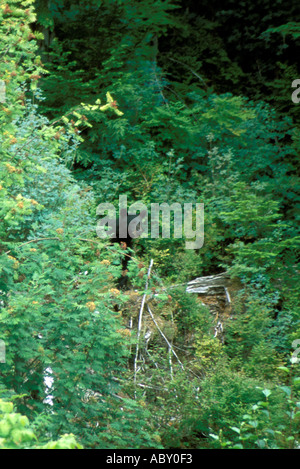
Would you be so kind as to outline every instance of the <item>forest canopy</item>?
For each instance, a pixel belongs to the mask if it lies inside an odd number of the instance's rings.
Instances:
[[[299,448],[300,384],[298,349],[300,345],[299,250],[299,201],[300,107],[298,100],[300,25],[297,1],[239,1],[220,1],[144,0],[0,0],[0,448],[89,449],[290,449]],[[99,207],[116,207],[118,228],[123,218],[120,196],[140,214],[140,223],[131,224],[132,234],[147,231],[151,206],[171,207],[169,236],[163,236],[166,220],[162,218],[147,236],[104,238],[98,237]],[[175,208],[189,207],[196,235],[204,228],[204,242],[194,249],[187,248],[190,237],[187,223],[178,235]],[[197,277],[199,290],[186,288]],[[195,218],[203,206],[204,224]],[[125,227],[134,219],[129,213]]]

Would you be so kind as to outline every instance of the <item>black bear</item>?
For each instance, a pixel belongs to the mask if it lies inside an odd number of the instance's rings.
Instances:
[[[125,251],[129,248],[132,249],[133,240],[139,237],[144,232],[145,226],[142,222],[146,218],[147,214],[147,210],[143,210],[137,215],[131,215],[127,213],[127,209],[121,209],[119,216],[116,220],[115,230],[113,230],[113,234],[110,237],[111,242],[114,243],[118,242]],[[120,278],[118,283],[120,287],[124,287],[128,285],[128,278],[126,274],[127,270],[127,266],[130,256],[128,253],[125,253],[122,260],[122,277]]]

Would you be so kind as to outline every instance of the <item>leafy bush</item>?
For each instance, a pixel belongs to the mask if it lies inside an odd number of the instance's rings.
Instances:
[[[256,403],[250,406],[248,411],[241,418],[238,425],[230,427],[232,433],[229,438],[220,429],[219,434],[210,433],[210,437],[216,441],[216,446],[221,448],[244,449],[296,449],[299,445],[299,420],[300,416],[299,389],[300,378],[293,378],[293,385],[289,386],[279,386],[271,390],[267,388],[260,390],[264,397]],[[269,398],[274,394],[276,402],[275,407]],[[292,392],[295,388],[296,392]]]
[[[27,417],[15,412],[14,411],[13,403],[4,401],[1,398],[0,403],[0,448],[3,449],[82,449],[72,434],[64,435],[57,441],[50,441],[46,443],[41,443],[36,436],[34,431]]]

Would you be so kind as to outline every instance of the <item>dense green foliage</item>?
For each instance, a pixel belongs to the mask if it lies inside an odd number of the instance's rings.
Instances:
[[[0,447],[27,448],[299,448],[300,385],[298,359],[292,355],[300,341],[299,296],[299,106],[291,101],[291,83],[297,76],[300,33],[295,4],[278,1],[275,8],[269,0],[245,2],[201,2],[201,13],[197,2],[117,0],[0,0],[0,338],[5,344],[5,359],[0,365]],[[118,288],[125,248],[96,237],[97,204],[108,201],[118,207],[119,195],[127,194],[128,203],[205,203],[205,242],[200,250],[185,249],[185,239],[139,239],[127,250],[129,289]],[[185,292],[185,282],[202,275],[212,275],[226,270],[239,286],[229,311],[224,316],[224,341],[214,334],[216,318],[197,297]]]
[[[83,448],[76,442],[74,435],[64,435],[59,441],[51,441],[41,446],[38,444],[34,429],[30,427],[29,421],[27,417],[14,412],[13,403],[0,400],[0,449],[75,449],[79,449]]]

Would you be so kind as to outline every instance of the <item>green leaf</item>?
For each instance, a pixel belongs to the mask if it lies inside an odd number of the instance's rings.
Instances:
[[[230,427],[232,430],[239,434],[240,434],[240,429],[236,427]]]
[[[290,373],[290,369],[286,367],[282,366],[278,367],[278,369],[282,371],[283,371],[288,374]]]
[[[290,398],[291,395],[291,388],[287,386],[279,386],[279,388],[283,390]]]
[[[267,398],[271,395],[271,391],[268,389],[264,389],[262,392],[265,396]]]
[[[252,420],[248,422],[250,426],[251,425],[253,428],[257,428],[258,426],[258,421],[256,420]]]
[[[2,400],[0,400],[0,412],[7,413],[9,413],[13,412],[13,403],[9,402],[6,402]]]
[[[266,443],[265,440],[259,439],[261,440],[257,440],[256,443],[259,448],[261,448],[261,449],[266,447]]]

